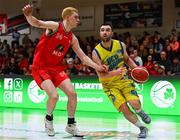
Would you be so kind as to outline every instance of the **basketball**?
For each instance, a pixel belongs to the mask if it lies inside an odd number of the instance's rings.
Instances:
[[[139,66],[137,67],[133,69],[132,68],[131,75],[132,78],[135,82],[140,83],[145,83],[149,78],[149,74],[146,68],[141,66]]]

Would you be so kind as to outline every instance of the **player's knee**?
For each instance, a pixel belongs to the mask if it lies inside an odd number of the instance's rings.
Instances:
[[[76,99],[77,97],[77,95],[75,91],[73,90],[71,91],[69,91],[68,96],[69,99]]]
[[[51,98],[50,96],[51,100],[58,101],[59,97],[59,95],[58,94],[54,94],[56,95],[52,95]]]
[[[129,101],[130,105],[132,106],[134,110],[139,110],[141,108],[141,104],[139,100],[132,100],[134,101]]]
[[[123,110],[122,113],[126,116],[130,116],[131,115],[131,111],[129,109],[127,110]]]
[[[141,106],[133,106],[134,111],[135,110],[137,110],[141,109]]]
[[[78,98],[77,97],[77,94],[74,92],[73,91],[71,95],[73,96],[70,96],[74,99]]]
[[[120,107],[120,111],[126,116],[130,115],[131,112],[129,108],[126,103],[122,104]]]

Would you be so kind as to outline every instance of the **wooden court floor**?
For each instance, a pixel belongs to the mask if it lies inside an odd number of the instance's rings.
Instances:
[[[8,108],[0,108],[0,140],[64,140],[69,140],[80,139],[82,138],[76,138],[66,133],[64,129],[66,125],[67,119],[67,111],[54,111],[54,127],[56,131],[56,135],[53,137],[48,137],[44,131],[44,118],[45,110],[22,109]],[[121,113],[109,113],[87,112],[76,112],[76,118],[79,128],[86,136],[82,139],[92,140],[138,140],[137,135],[139,131],[136,127],[131,124],[126,120],[124,118]],[[147,126],[149,130],[148,138],[147,136],[146,140],[180,140],[180,116],[167,116],[151,115],[152,123]]]

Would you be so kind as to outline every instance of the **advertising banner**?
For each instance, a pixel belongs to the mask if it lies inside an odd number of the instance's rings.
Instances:
[[[144,109],[149,114],[154,114],[175,115],[180,115],[180,111],[178,108],[180,105],[180,94],[177,93],[180,91],[180,77],[178,76],[172,77],[152,77],[144,84],[138,84],[134,83],[141,101],[142,105]],[[46,109],[46,104],[47,96],[45,92],[38,87],[36,83],[31,76],[18,76],[14,77],[0,76],[0,107],[14,107],[19,108]],[[102,85],[101,85],[96,77],[81,76],[81,77],[76,76],[71,78],[73,84],[77,93],[78,101],[77,110],[82,111],[87,111],[110,112],[117,112],[117,111],[104,93],[102,89]],[[57,110],[66,110],[67,100],[68,100],[65,94],[59,89],[58,90],[59,96],[59,100],[56,107]]]

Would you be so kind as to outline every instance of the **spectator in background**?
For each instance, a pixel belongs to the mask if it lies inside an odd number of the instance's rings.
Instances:
[[[171,75],[171,63],[169,59],[167,59],[167,56],[165,51],[162,51],[160,54],[160,60],[158,61],[158,65],[159,64],[165,67],[166,73],[167,75]]]
[[[7,41],[6,39],[5,39],[0,46],[0,54],[5,55],[7,56],[10,52],[10,46]]]
[[[168,37],[166,38],[165,39],[165,44],[163,48],[163,50],[166,50],[166,45],[167,47],[170,43],[170,41]]]
[[[141,45],[139,46],[138,51],[138,57],[139,55],[142,59],[144,63],[147,59],[149,46],[148,48],[148,44],[149,45],[147,40],[144,39]]]
[[[166,75],[165,71],[165,67],[163,65],[159,65],[158,70],[158,75],[165,76]]]
[[[133,52],[134,51],[132,51],[129,56],[136,65],[139,66],[140,65],[139,62],[138,63],[135,59],[135,56]]]
[[[152,38],[148,32],[144,32],[144,36],[143,36],[142,40],[145,40],[147,45],[146,46],[147,48],[151,48],[150,47],[152,43]]]
[[[170,45],[169,45],[167,46],[166,47],[166,55],[167,59],[168,59],[172,62],[175,56],[175,52],[174,54]]]
[[[154,61],[155,58],[155,54],[153,49],[151,48],[149,48],[148,53],[148,55],[151,55]]]
[[[157,38],[159,43],[163,45],[161,46],[165,46],[165,42],[163,38],[161,37],[161,33],[157,31],[155,31],[154,34],[154,38]]]
[[[173,53],[177,55],[179,54],[177,54],[179,47],[179,43],[177,39],[177,36],[173,36],[173,38],[172,42],[169,43],[171,44],[169,44],[171,48]]]
[[[12,57],[11,56],[10,61],[7,61],[4,69],[4,74],[12,75],[21,74],[22,74],[22,73],[19,68],[19,67],[14,57]]]
[[[154,74],[154,67],[155,63],[154,65],[152,55],[148,55],[147,62],[144,63],[144,66],[148,71],[151,76],[153,72]]]
[[[134,51],[134,60],[140,64],[137,66],[143,66],[143,62],[141,58],[141,57],[138,56],[138,52],[137,49],[134,49],[133,53]]]
[[[172,75],[180,75],[180,63],[178,57],[176,57],[173,59],[172,68]]]
[[[155,53],[155,58],[158,59],[160,55],[160,53],[163,49],[163,46],[159,41],[157,37],[155,37],[152,45],[151,48],[153,48],[153,49]]]
[[[90,44],[89,45],[94,47],[97,42],[97,40],[93,37],[95,36],[90,36]]]
[[[139,44],[138,41],[135,36],[131,36],[130,39],[131,43],[131,47],[135,49],[138,49],[139,48]]]
[[[81,36],[77,36],[77,38],[81,47],[81,49],[84,51],[82,52],[86,52],[86,47],[83,41],[80,37]]]
[[[20,34],[15,26],[12,31],[12,45],[13,47],[15,43],[19,45]]]
[[[68,74],[73,75],[77,75],[78,74],[78,70],[76,68],[74,64],[74,60],[70,60],[67,64],[67,65],[68,72],[71,72]]]
[[[78,57],[76,56],[74,59],[74,65],[77,71],[78,71],[77,75],[83,75],[83,65]]]
[[[28,67],[28,68],[24,74],[27,75],[31,75],[32,73],[32,67],[31,63]]]
[[[151,70],[151,75],[158,76],[159,75],[158,71],[159,67],[158,63],[154,63],[154,69]]]
[[[90,44],[87,43],[86,48],[86,54],[90,54],[89,53],[91,54],[92,50],[92,46],[91,48]],[[91,58],[91,57],[90,56],[90,58]]]
[[[29,66],[28,57],[26,54],[22,54],[22,57],[20,58],[19,67],[22,72],[23,70],[23,74],[26,74],[28,70]]]
[[[28,42],[30,39],[28,35],[26,33],[22,39],[22,44],[24,44],[28,43]]]

